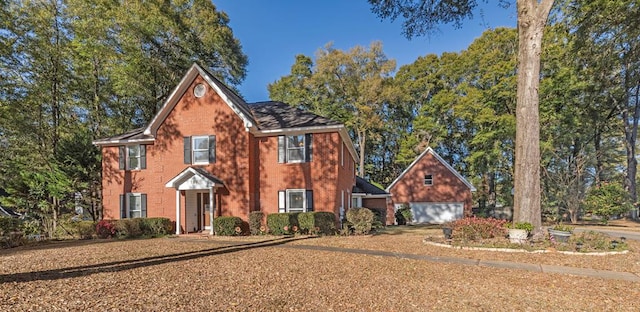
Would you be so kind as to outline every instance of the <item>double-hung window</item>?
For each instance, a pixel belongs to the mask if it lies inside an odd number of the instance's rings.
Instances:
[[[279,212],[306,212],[313,211],[313,190],[297,189],[288,189],[283,191],[279,191]]]
[[[424,180],[424,184],[425,186],[429,186],[433,185],[433,175],[429,174],[427,175],[425,175]]]
[[[312,134],[300,134],[296,135],[278,136],[278,163],[295,163],[310,162],[312,159]]]
[[[184,137],[184,164],[205,164],[214,163],[216,160],[216,135],[210,135],[208,136],[196,136]]]
[[[146,218],[147,214],[147,195],[140,193],[127,193],[120,196],[120,204],[121,218]]]
[[[124,170],[135,170],[146,169],[146,145],[124,145],[119,147],[119,169]]]

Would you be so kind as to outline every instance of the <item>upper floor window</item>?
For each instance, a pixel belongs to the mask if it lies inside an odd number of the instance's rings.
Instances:
[[[119,147],[119,169],[124,170],[133,170],[146,169],[146,145],[124,145]]]
[[[184,164],[205,164],[214,163],[216,160],[216,138],[214,134],[209,136],[198,136],[184,137]]]
[[[310,162],[312,159],[312,134],[300,134],[300,135],[278,136],[278,163],[291,163]]]
[[[425,174],[424,180],[424,184],[425,186],[429,186],[433,185],[433,176],[430,174],[426,175]]]

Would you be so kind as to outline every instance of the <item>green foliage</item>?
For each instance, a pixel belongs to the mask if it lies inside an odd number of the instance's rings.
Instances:
[[[264,212],[258,211],[252,211],[249,215],[249,227],[251,235],[255,235],[264,234],[264,225],[263,227]]]
[[[141,228],[141,218],[135,218],[131,219],[121,219],[115,221],[115,226],[116,232],[119,237],[133,238],[137,238],[143,235],[143,232]]]
[[[21,231],[22,229],[22,220],[15,218],[4,217],[0,217],[0,236],[10,232],[14,232]]]
[[[306,212],[298,214],[297,218],[300,229],[302,233],[309,233],[314,231],[316,225],[315,224],[315,214],[318,212]]]
[[[348,224],[352,227],[356,235],[365,235],[370,233],[373,228],[375,219],[375,215],[370,209],[364,208],[352,208],[347,211],[346,216]]]
[[[533,231],[533,226],[531,223],[527,222],[517,222],[513,223],[505,223],[505,227],[509,229],[518,229],[525,230],[530,233],[531,232]]]
[[[411,209],[408,203],[404,203],[401,207],[397,209],[395,213],[396,223],[399,225],[404,225],[413,220],[413,216],[411,210]]]
[[[333,235],[337,232],[336,225],[336,217],[334,213],[328,212],[314,212],[314,221],[315,226],[314,230],[315,234]]]
[[[507,231],[505,224],[507,221],[493,218],[484,218],[468,217],[462,219],[456,220],[450,223],[453,230],[452,236],[454,240],[476,241],[478,240],[506,236]]]
[[[269,231],[272,235],[280,235],[289,234],[293,226],[298,226],[298,221],[297,219],[298,213],[277,213],[267,215],[267,224]]]
[[[79,221],[74,224],[74,232],[77,236],[78,238],[83,239],[89,239],[93,238],[96,234],[96,223],[92,221]]]
[[[629,211],[633,207],[629,200],[629,195],[620,184],[614,183],[603,183],[599,186],[595,186],[590,189],[589,190],[583,204],[586,211],[602,217],[605,223],[613,216],[622,214]]]
[[[555,225],[550,229],[557,231],[568,232],[573,232],[573,231],[575,227],[560,223]]]
[[[242,229],[243,223],[242,219],[238,217],[228,216],[222,216],[214,219],[214,227],[216,235],[225,236],[233,236],[242,234]]]
[[[142,231],[142,235],[155,236],[163,236],[174,232],[173,224],[170,219],[157,217],[155,218],[138,218],[139,222],[140,230]]]

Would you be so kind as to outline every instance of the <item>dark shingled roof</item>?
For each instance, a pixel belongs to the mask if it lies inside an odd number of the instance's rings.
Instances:
[[[323,126],[340,125],[341,123],[312,113],[301,109],[296,108],[282,102],[268,101],[266,102],[260,102],[249,104],[254,117],[258,123],[258,128],[262,130],[269,130]]]
[[[352,192],[354,194],[360,194],[365,193],[363,194],[381,195],[385,195],[389,194],[387,192],[372,184],[360,177],[356,176],[356,185],[353,187]]]

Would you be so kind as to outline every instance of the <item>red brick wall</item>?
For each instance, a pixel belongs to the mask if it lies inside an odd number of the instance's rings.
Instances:
[[[193,86],[204,81],[199,76],[187,90],[159,128],[155,143],[147,146],[147,168],[143,170],[126,171],[118,170],[118,147],[103,147],[103,202],[105,218],[119,218],[119,195],[128,192],[147,193],[147,217],[167,217],[175,221],[175,189],[165,187],[165,184],[190,165],[183,164],[183,136],[216,135],[216,163],[205,166],[207,170],[224,182],[225,188],[218,191],[223,195],[218,196],[218,212],[222,215],[234,215],[246,219],[251,208],[252,197],[249,178],[251,136],[245,129],[242,121],[220,97],[208,86],[206,96],[197,99],[193,94]],[[183,194],[182,201],[181,223],[184,228],[184,211],[185,203]]]
[[[471,212],[472,202],[472,196],[470,188],[449,170],[430,153],[426,153],[390,190],[394,204],[401,204],[411,202],[464,202],[464,209],[466,214]],[[433,177],[433,185],[429,186],[424,186],[424,176],[430,173]]]
[[[355,182],[355,177],[347,164],[346,169],[341,166],[340,157],[340,149],[341,139],[337,132],[328,133],[313,133],[313,153],[311,162],[303,163],[278,163],[278,136],[257,138],[260,163],[256,168],[259,178],[258,188],[260,209],[267,214],[278,212],[278,191],[289,189],[302,189],[313,190],[314,202],[314,211],[325,211],[337,213],[340,206],[340,190],[350,191]],[[353,162],[352,157],[347,153],[348,158]]]

